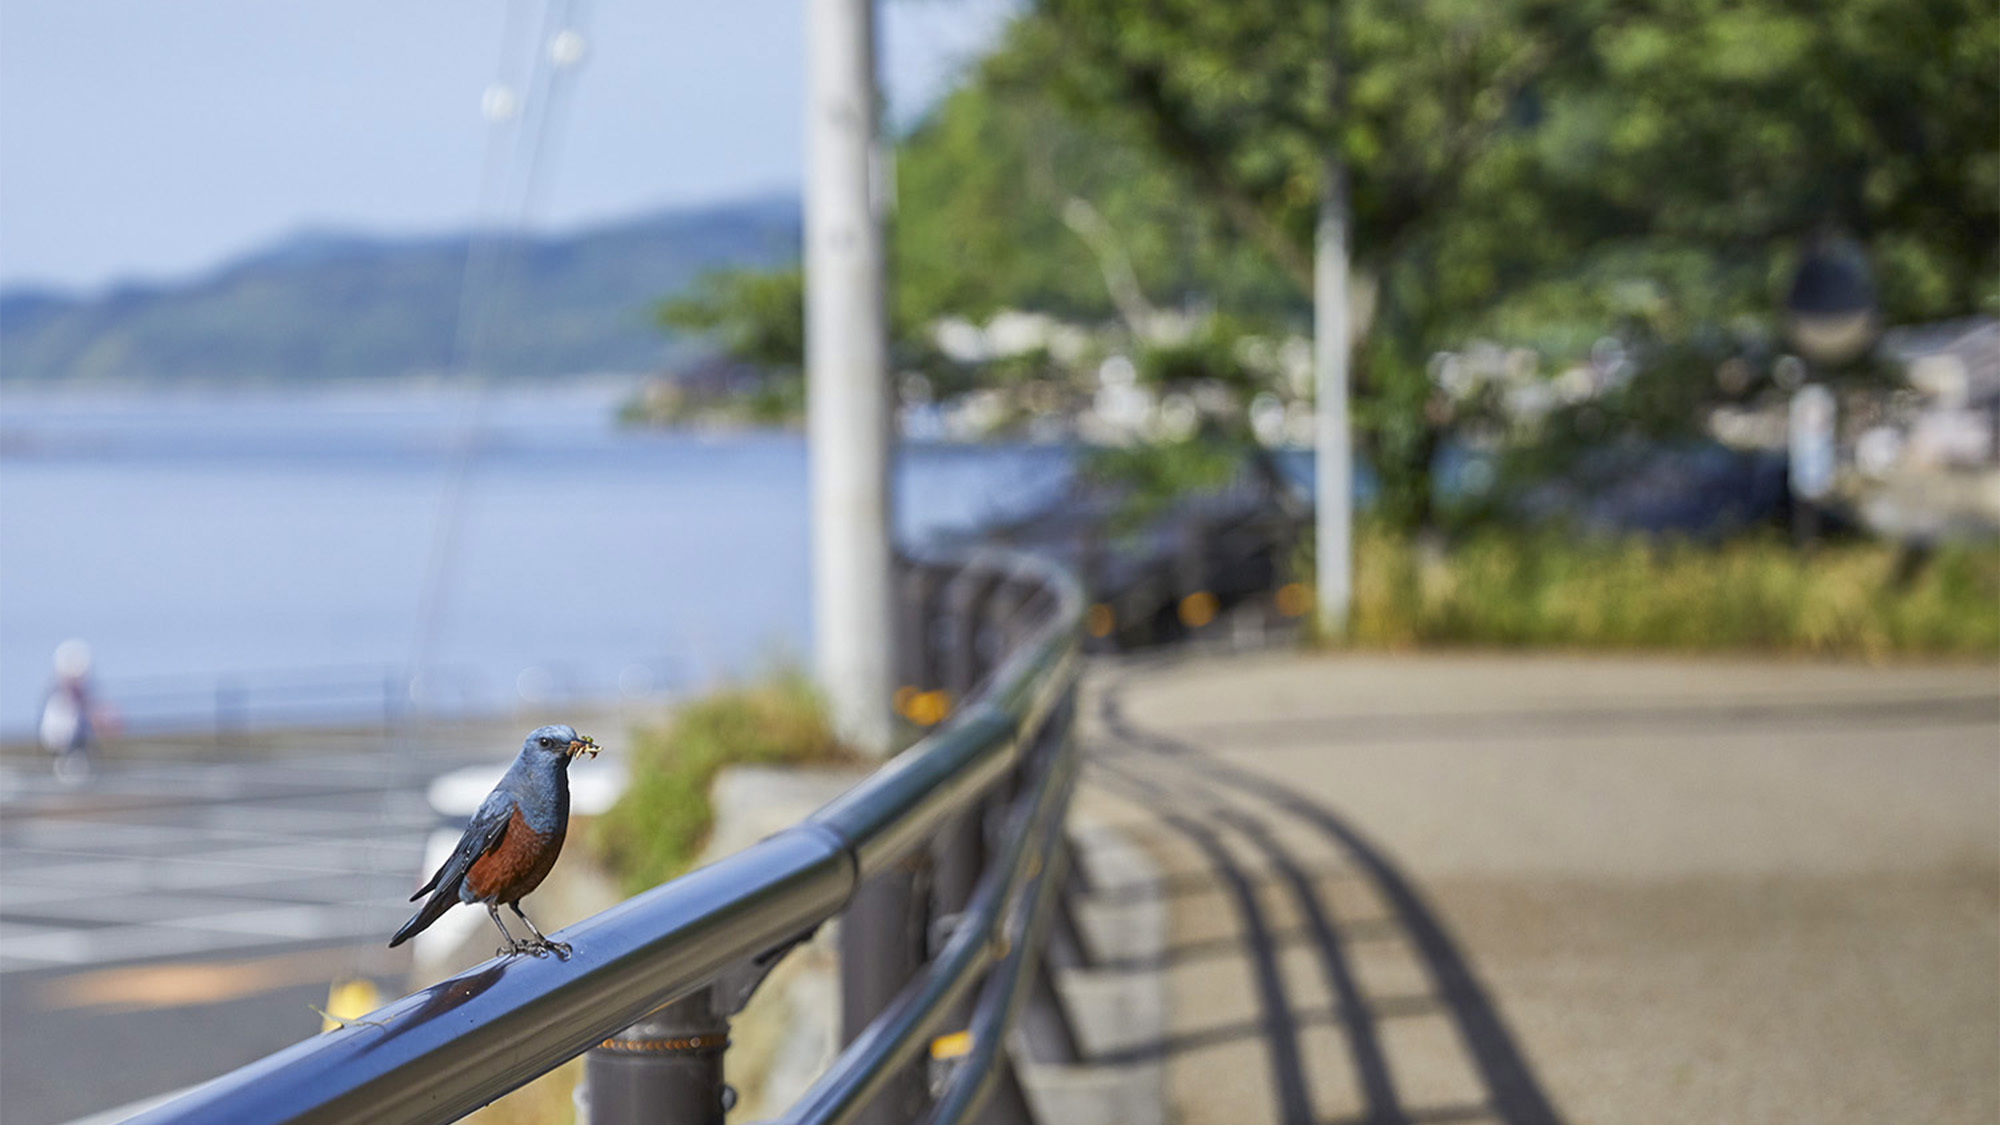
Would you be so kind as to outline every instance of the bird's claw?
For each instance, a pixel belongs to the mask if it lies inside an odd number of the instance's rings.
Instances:
[[[571,957],[572,947],[566,943],[543,939],[539,941],[524,943],[524,948],[533,955],[538,958],[551,954],[555,955],[559,961],[566,961]]]
[[[567,961],[572,956],[572,947],[567,943],[545,940],[526,940],[499,947],[496,951],[496,956],[511,956],[524,954],[539,958],[553,953],[560,961]]]

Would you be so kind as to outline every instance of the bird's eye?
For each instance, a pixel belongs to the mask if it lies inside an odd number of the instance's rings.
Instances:
[[[551,738],[545,737],[540,740],[541,745],[545,747],[550,747],[554,745],[554,740]]]

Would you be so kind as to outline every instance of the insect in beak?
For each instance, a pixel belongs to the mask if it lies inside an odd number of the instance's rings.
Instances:
[[[584,735],[568,743],[568,753],[572,759],[586,755],[594,758],[599,752],[601,748],[590,736]]]

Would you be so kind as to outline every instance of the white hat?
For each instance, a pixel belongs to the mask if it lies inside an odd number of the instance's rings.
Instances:
[[[82,677],[90,671],[92,660],[91,648],[84,640],[72,638],[58,645],[54,653],[54,668],[59,675],[72,678]]]

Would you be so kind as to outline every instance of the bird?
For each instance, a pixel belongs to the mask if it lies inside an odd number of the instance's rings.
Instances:
[[[519,755],[470,820],[453,853],[409,900],[431,896],[388,942],[392,949],[428,927],[455,904],[483,904],[507,942],[495,955],[533,954],[537,958],[553,952],[561,961],[570,958],[571,946],[548,939],[522,911],[518,901],[538,887],[555,863],[566,836],[569,809],[568,766],[580,755],[596,756],[600,745],[565,724],[538,727],[525,738]],[[533,940],[517,940],[504,923],[498,909],[504,902],[534,934]]]

